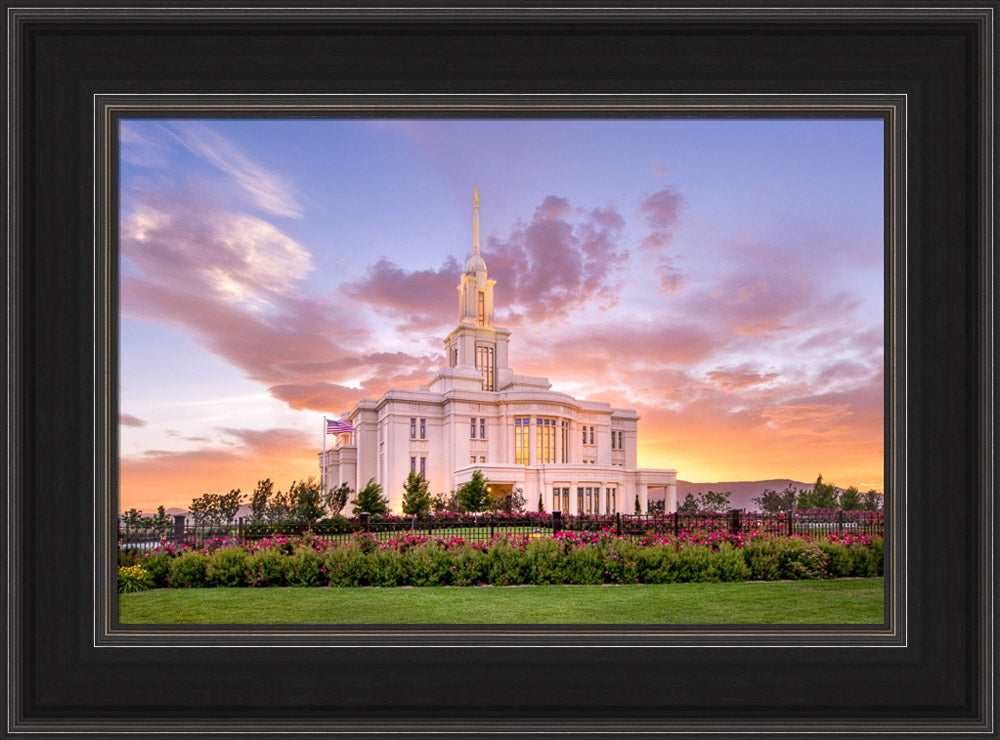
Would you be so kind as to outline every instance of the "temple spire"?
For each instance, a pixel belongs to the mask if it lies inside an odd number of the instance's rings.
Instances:
[[[473,231],[473,255],[480,255],[479,220],[478,204],[479,200],[477,186],[474,184],[474,208]]]

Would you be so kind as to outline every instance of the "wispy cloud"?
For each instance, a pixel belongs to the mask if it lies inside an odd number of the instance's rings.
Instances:
[[[147,422],[135,416],[125,413],[119,413],[119,424],[130,427],[141,427],[145,426]]]
[[[294,195],[294,188],[289,180],[254,161],[228,139],[205,124],[194,121],[175,121],[170,124],[170,129],[181,144],[226,175],[247,194],[255,205],[270,214],[298,218],[304,211]]]

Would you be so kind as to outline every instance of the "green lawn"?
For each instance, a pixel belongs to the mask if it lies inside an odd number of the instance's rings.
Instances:
[[[618,624],[877,624],[883,622],[883,578],[835,580],[734,583],[692,583],[661,585],[380,588],[238,588],[164,589],[121,595],[119,601],[120,623],[245,624],[536,624],[547,623]]]

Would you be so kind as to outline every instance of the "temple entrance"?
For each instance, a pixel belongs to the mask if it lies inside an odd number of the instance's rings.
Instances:
[[[510,507],[510,501],[513,494],[514,485],[510,483],[496,483],[491,481],[487,485],[487,490],[499,509],[506,509]]]

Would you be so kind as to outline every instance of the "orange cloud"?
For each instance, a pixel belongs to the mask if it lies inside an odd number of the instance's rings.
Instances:
[[[285,489],[291,481],[316,475],[320,440],[310,438],[297,430],[286,429],[253,430],[223,429],[238,442],[231,448],[207,447],[182,452],[149,450],[139,455],[122,457],[119,462],[119,502],[122,509],[134,507],[152,513],[158,505],[186,508],[194,498],[206,492],[224,492],[237,488],[246,493],[252,491],[259,479],[270,477],[278,488]]]

